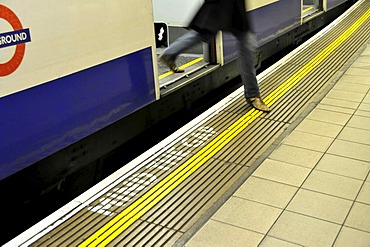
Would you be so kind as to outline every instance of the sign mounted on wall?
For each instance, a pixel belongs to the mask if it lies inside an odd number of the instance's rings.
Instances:
[[[25,43],[30,42],[31,40],[30,32],[28,28],[24,29],[19,19],[14,12],[5,6],[0,4],[0,19],[3,19],[10,24],[13,29],[13,31],[2,32],[0,29],[0,49],[11,46],[15,46],[16,48],[14,54],[10,60],[3,63],[0,60],[0,77],[3,77],[12,74],[20,65],[23,59],[25,53],[26,45]]]

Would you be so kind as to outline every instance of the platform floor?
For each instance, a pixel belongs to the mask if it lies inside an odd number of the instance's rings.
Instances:
[[[362,52],[337,83],[324,93],[323,99],[313,109],[307,109],[305,116],[292,125],[290,133],[232,196],[197,233],[188,243],[188,247],[203,246],[326,246],[370,246],[370,81],[370,41]]]

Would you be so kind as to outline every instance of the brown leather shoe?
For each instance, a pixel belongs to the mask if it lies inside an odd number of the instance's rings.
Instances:
[[[246,98],[246,99],[248,103],[256,109],[264,112],[269,112],[271,111],[269,107],[265,104],[260,96],[256,96],[258,97]]]
[[[180,67],[177,67],[174,61],[166,58],[162,55],[159,58],[159,60],[166,64],[166,66],[168,66],[170,70],[174,72],[175,73],[183,73],[184,71],[185,70],[178,68]]]

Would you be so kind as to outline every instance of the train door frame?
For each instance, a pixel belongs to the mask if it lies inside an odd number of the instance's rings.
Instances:
[[[223,42],[223,33],[220,31],[219,31],[216,36],[214,41],[213,44],[214,47],[213,48],[211,43],[210,46],[210,51],[211,49],[210,58],[210,62],[216,64],[220,64],[218,65],[222,66],[224,65],[224,61]]]

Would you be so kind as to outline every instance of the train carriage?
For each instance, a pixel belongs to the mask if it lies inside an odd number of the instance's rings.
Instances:
[[[0,179],[7,177],[28,166],[84,138],[139,109],[159,99],[158,79],[154,65],[156,64],[151,1],[133,1],[117,2],[51,1],[47,3],[11,1],[3,1],[0,6],[6,13],[1,16],[0,34],[5,40],[14,30],[12,18],[17,16],[23,27],[29,30],[29,41],[21,44],[14,43],[0,50],[2,63],[0,70],[5,71],[14,57],[22,56],[19,66],[10,73],[4,74],[0,79],[0,113],[2,117],[0,150]],[[19,55],[17,50],[20,45],[26,46],[24,53]],[[11,18],[7,17],[7,13],[11,13]]]

